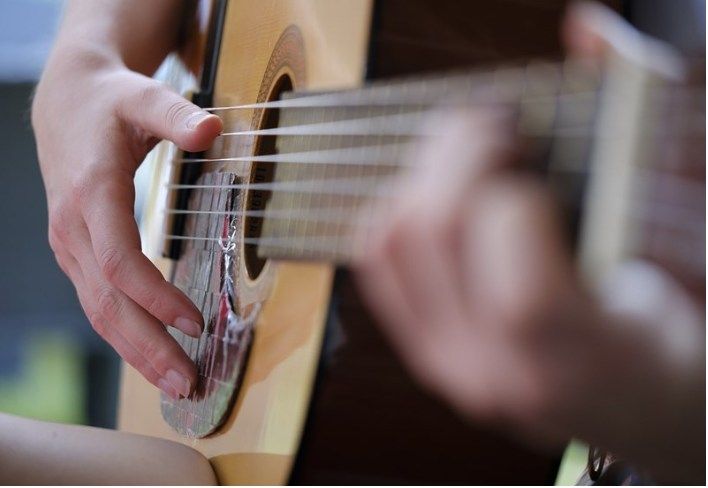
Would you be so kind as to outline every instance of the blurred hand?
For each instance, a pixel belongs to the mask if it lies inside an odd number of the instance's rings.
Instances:
[[[583,350],[575,343],[590,339],[600,314],[577,282],[553,203],[540,182],[511,170],[515,149],[512,133],[501,114],[479,111],[446,114],[436,125],[444,135],[421,151],[417,167],[403,182],[403,197],[385,212],[370,240],[368,252],[358,265],[360,289],[408,366],[427,388],[441,395],[466,415],[489,422],[513,422],[514,428],[538,429],[541,419],[547,427],[540,433],[554,440],[547,421],[560,398],[549,387],[555,382],[570,345],[574,355]],[[573,362],[562,369],[562,373],[589,380],[594,362]],[[587,387],[582,381],[575,390]]]
[[[66,43],[55,50],[38,87],[32,109],[32,121],[36,136],[41,170],[46,190],[49,215],[49,243],[61,268],[73,282],[82,306],[94,329],[115,348],[118,353],[152,383],[174,398],[188,395],[197,381],[194,365],[165,329],[164,324],[175,327],[192,336],[199,336],[203,326],[201,314],[186,296],[166,280],[141,251],[139,235],[134,216],[134,172],[147,153],[159,139],[168,139],[185,151],[206,150],[222,129],[220,118],[207,113],[156,81],[130,70],[116,57]]]
[[[700,478],[702,431],[695,437],[704,411],[699,388],[704,387],[705,337],[701,315],[676,283],[655,268],[631,264],[619,271],[607,297],[596,297],[585,291],[576,274],[555,207],[543,184],[527,175],[509,170],[515,158],[516,142],[502,114],[481,110],[446,114],[434,123],[441,135],[414,156],[418,163],[402,184],[402,198],[378,210],[382,219],[356,267],[361,292],[404,362],[423,385],[471,418],[503,425],[534,441],[555,443],[576,436],[616,451],[652,468],[655,474],[672,476],[671,480]],[[597,64],[616,45],[633,55],[643,45],[622,21],[604,8],[583,4],[570,12],[565,31],[570,52]],[[675,67],[679,64],[662,61],[661,67]]]

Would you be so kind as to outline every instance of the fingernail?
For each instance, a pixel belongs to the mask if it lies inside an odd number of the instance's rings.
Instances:
[[[187,128],[191,130],[195,129],[200,122],[210,115],[212,115],[207,112],[203,111],[199,111],[190,115],[186,120],[185,124]]]
[[[173,387],[177,392],[184,397],[189,396],[191,390],[191,386],[189,380],[184,376],[178,372],[171,369],[167,371],[164,377]]]
[[[174,400],[179,400],[179,395],[173,386],[166,380],[161,378],[157,382],[157,386],[167,395]]]
[[[199,337],[202,331],[201,326],[196,322],[190,319],[183,317],[179,317],[174,321],[174,326],[182,331],[188,335],[195,337]]]

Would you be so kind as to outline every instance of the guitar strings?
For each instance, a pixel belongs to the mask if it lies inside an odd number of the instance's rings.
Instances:
[[[378,136],[415,137],[441,134],[420,123],[421,118],[433,110],[421,108],[426,104],[440,104],[440,95],[422,82],[414,86],[405,86],[403,91],[393,93],[390,87],[370,87],[358,92],[342,92],[304,96],[268,102],[206,108],[212,112],[252,109],[282,109],[360,107],[395,107],[401,110],[413,107],[421,109],[408,113],[390,114],[261,129],[224,132],[221,137],[228,138],[262,136]],[[402,144],[385,147],[375,146],[271,154],[241,157],[201,158],[183,158],[173,161],[177,163],[253,162],[297,164],[400,166],[402,161],[389,162],[382,154],[387,149],[394,160],[403,150]],[[390,189],[384,193],[378,190],[389,182],[380,177],[371,179],[368,183],[361,177],[355,178],[333,178],[318,180],[291,180],[266,183],[248,183],[228,185],[184,184],[168,185],[169,190],[199,189],[273,191],[315,193],[320,195],[383,196],[393,195]],[[309,242],[308,249],[330,252],[337,251],[323,241],[333,239],[340,246],[341,236],[293,236],[289,237],[245,237],[240,239],[243,244],[291,247],[296,243]],[[194,215],[227,215],[254,218],[303,218],[320,223],[324,217],[308,209],[308,217],[294,210],[286,210],[278,214],[270,210],[247,210],[232,212],[168,209],[167,213]],[[594,100],[598,91],[589,91],[572,93],[566,92],[534,97],[523,96],[523,82],[495,88],[495,95],[504,94],[503,88],[517,90],[509,97],[520,105],[553,100],[555,110],[562,101],[583,98]],[[528,131],[527,136],[553,134],[556,139],[590,135],[591,124],[562,128],[551,125],[552,131],[532,133],[525,125],[519,128]],[[224,242],[224,237],[181,236],[166,234],[167,239],[201,241],[208,240]],[[677,220],[676,212],[663,210],[663,220],[673,224],[686,221],[687,213]],[[469,99],[456,98],[448,104],[472,106]],[[488,87],[475,87],[475,92],[484,94]],[[691,123],[689,129],[695,129],[698,125],[704,131],[704,124]],[[470,78],[460,85],[470,90]],[[494,105],[486,101],[474,103],[488,107]],[[653,136],[671,135],[667,130],[664,134],[654,131]],[[328,209],[329,219],[337,215]],[[644,213],[643,218],[653,218],[651,214]]]
[[[314,209],[310,207],[303,207],[296,209],[290,209],[244,210],[230,211],[206,210],[163,209],[163,213],[170,215],[202,215],[232,217],[244,217],[258,219],[274,219],[300,221],[318,223],[350,224],[350,222],[344,220],[345,217],[352,217],[360,211],[360,208],[352,206],[347,208],[326,208]]]
[[[269,128],[222,132],[218,137],[273,136],[403,136],[413,137],[440,136],[445,133],[431,124],[421,124],[426,117],[430,118],[441,115],[440,106],[435,109],[424,110],[398,114],[388,114],[351,119],[347,119]],[[535,129],[526,125],[517,126],[515,133],[527,137],[538,137],[569,138],[584,136],[595,127],[590,120],[590,112],[584,125],[558,126],[550,125],[541,129]],[[700,110],[694,110],[695,117],[683,116],[681,127],[667,127],[659,129],[655,128],[648,131],[644,129],[641,133],[649,133],[656,137],[689,134],[705,134],[705,113]],[[623,133],[615,133],[612,137],[622,137]],[[558,107],[549,107],[549,111],[555,112]]]
[[[395,190],[382,188],[388,183],[397,179],[393,176],[387,178],[373,177],[367,179],[354,177],[350,178],[335,178],[308,180],[289,180],[266,183],[241,183],[224,185],[204,184],[166,184],[169,191],[189,189],[234,190],[268,191],[270,192],[279,191],[291,193],[311,193],[325,195],[378,196],[394,196]]]
[[[243,217],[259,219],[288,220],[294,222],[303,221],[313,223],[333,224],[359,228],[373,227],[374,221],[362,219],[362,211],[367,209],[371,212],[375,207],[370,200],[361,203],[366,204],[359,206],[354,205],[335,207],[314,207],[304,206],[300,208],[228,211],[167,209],[162,211],[169,214],[203,215],[231,217]],[[632,203],[628,212],[628,217],[638,219],[650,223],[657,223],[695,234],[699,237],[704,237],[705,224],[704,226],[705,215],[684,201],[680,203],[671,203],[635,198]],[[680,191],[682,195],[689,195],[689,200],[697,204],[704,201],[705,194],[704,187],[696,183],[689,191],[699,191],[690,196],[686,188],[674,188],[673,192]],[[182,236],[184,241],[194,237],[200,239],[204,236]],[[302,238],[297,236],[291,236],[294,241]],[[291,237],[282,237],[286,241]]]
[[[395,182],[399,179],[400,172],[382,175],[343,177],[300,180],[283,180],[266,183],[240,183],[223,185],[217,184],[188,184],[168,183],[164,185],[169,191],[192,189],[231,190],[244,190],[278,192],[311,193],[325,195],[340,195],[365,196],[382,194],[383,196],[392,195],[397,191],[390,185],[396,186]],[[641,184],[656,183],[660,178],[660,183],[664,185],[673,185],[673,194],[705,196],[705,184],[676,174],[668,169],[650,169],[644,168],[637,170],[637,182]],[[573,162],[564,161],[564,165],[550,170],[548,174],[555,175],[586,173],[590,175],[591,171],[580,169],[580,160]],[[365,189],[358,194],[358,189]]]
[[[392,107],[405,108],[427,106],[457,106],[461,104],[468,106],[489,106],[505,102],[504,98],[493,98],[494,95],[504,95],[513,101],[524,103],[535,103],[547,101],[557,103],[585,98],[592,99],[599,93],[595,90],[529,95],[523,96],[521,91],[516,93],[516,97],[511,93],[504,93],[501,89],[497,88],[500,93],[484,93],[486,87],[476,87],[471,90],[480,93],[476,96],[487,95],[493,95],[487,100],[474,100],[464,95],[471,89],[446,89],[444,94],[430,87],[426,88],[426,94],[416,93],[407,86],[404,92],[395,93],[373,92],[376,96],[369,96],[365,89],[359,92],[346,91],[315,95],[310,95],[306,93],[290,92],[294,97],[286,99],[236,105],[202,108],[209,112],[216,112],[265,109],[278,109],[283,110],[313,108]],[[450,98],[442,98],[441,95],[450,95]]]
[[[232,162],[281,163],[290,164],[312,164],[319,165],[323,164],[346,165],[406,166],[412,164],[405,161],[392,161],[398,157],[400,152],[410,151],[414,146],[410,144],[400,144],[392,143],[380,146],[358,146],[343,148],[268,154],[263,155],[228,157],[204,158],[178,158],[173,160],[173,164]]]
[[[298,253],[325,253],[346,255],[359,248],[372,236],[371,232],[380,227],[376,225],[359,225],[350,223],[349,225],[353,230],[347,234],[323,235],[302,235],[255,237],[239,235],[236,239],[240,244],[281,249]],[[161,238],[168,240],[195,242],[214,242],[224,247],[236,238],[232,235],[221,237],[180,235],[163,233]],[[699,238],[690,242],[698,244],[704,242],[702,229],[683,225],[670,215],[658,222],[694,235]],[[645,215],[630,215],[631,218],[646,222]],[[672,243],[681,239],[675,235],[671,237]],[[697,256],[698,261],[703,261],[702,256]],[[692,260],[695,256],[687,256]]]
[[[277,209],[230,211],[210,211],[167,209],[167,213],[182,213],[194,215],[206,214],[210,215],[239,216],[258,219],[271,218],[280,218],[293,221],[303,218],[309,222],[342,225],[365,229],[369,224],[364,219],[351,220],[352,216],[361,216],[361,207],[349,206],[350,211],[337,213],[342,207],[337,208],[327,207],[322,215],[323,208]],[[666,225],[704,237],[704,215],[684,206],[662,202],[650,202],[651,211],[639,205],[647,205],[646,201],[637,200],[631,207],[628,217],[640,219],[644,222],[654,222]],[[324,242],[322,239],[332,241],[339,247],[344,236],[286,236],[277,238],[248,238],[242,242],[248,245],[265,245],[276,248],[289,249],[295,248],[299,252],[315,252],[338,253],[340,249]],[[687,181],[683,178],[675,178],[672,193],[679,192],[683,195],[705,196],[705,187],[698,183]],[[165,235],[167,239],[203,241],[224,241],[219,237]],[[317,241],[316,245],[303,245],[303,237],[310,241]],[[225,185],[202,185],[211,189],[225,188]],[[650,179],[647,174],[658,172],[654,170],[644,170],[644,180]],[[309,215],[302,215],[303,210],[307,211]],[[391,195],[390,191],[383,195]]]
[[[164,209],[163,213],[167,214],[202,215],[228,217],[238,217],[254,219],[289,220],[290,221],[329,224],[357,227],[374,227],[375,223],[360,217],[362,209],[361,207],[352,206],[345,209],[321,211],[315,211],[307,206],[296,209],[243,210],[231,211]],[[679,205],[660,202],[649,202],[651,210],[643,209],[641,205],[647,205],[646,201],[637,201],[634,206],[635,210],[629,212],[629,217],[652,223],[661,223],[690,233],[703,234],[705,228],[704,215],[694,209]],[[200,237],[198,236],[182,236],[186,237]],[[293,239],[299,239],[296,235]]]
[[[417,92],[415,87],[405,84],[399,86],[392,84],[385,87],[367,87],[357,90],[347,90],[322,94],[309,94],[305,92],[290,92],[292,98],[262,102],[222,106],[206,107],[202,110],[213,112],[266,109],[339,108],[346,107],[412,107],[429,105],[440,106],[488,106],[510,101],[518,103],[536,103],[550,100],[553,104],[585,98],[592,100],[600,93],[597,89],[587,90],[565,91],[558,85],[552,85],[562,90],[555,93],[529,95],[523,82],[508,86],[492,85],[472,85],[472,81],[465,80],[463,83],[451,81],[439,83],[444,86],[443,94],[437,85],[426,85]],[[657,102],[664,98],[673,98],[680,96],[686,99],[686,105],[694,107],[696,101],[705,98],[705,89],[691,87],[670,86],[656,89],[651,100]],[[479,97],[483,95],[490,98],[484,100],[470,98],[470,91]]]
[[[338,121],[273,128],[238,131],[221,133],[220,137],[247,136],[376,136],[402,136],[415,137],[442,136],[445,132],[439,127],[432,127],[420,124],[421,116],[416,113],[415,117],[396,116]],[[530,127],[523,126],[514,131],[519,135],[527,137],[540,137],[569,138],[585,136],[592,125],[585,126],[557,127],[552,130],[535,130]],[[622,137],[622,133],[615,136]]]
[[[298,252],[315,252],[331,254],[341,254],[345,257],[345,249],[342,249],[342,241],[339,237],[333,236],[309,236],[301,238],[299,244],[304,244],[303,240],[308,245],[298,247]],[[284,250],[293,248],[295,239],[291,238],[267,237],[260,237],[256,238],[248,237],[241,237],[237,240],[245,245],[264,246],[279,248]],[[214,242],[226,247],[230,241],[230,237],[206,237],[186,236],[170,234],[162,234],[162,237],[167,240],[201,242]]]

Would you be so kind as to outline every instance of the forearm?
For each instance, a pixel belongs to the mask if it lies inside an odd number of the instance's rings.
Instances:
[[[7,415],[0,412],[0,484],[40,485],[44,484],[63,485],[119,485],[132,484],[147,485],[164,484],[211,485],[216,481],[208,460],[196,451],[176,442],[102,429],[45,422]]]
[[[56,56],[51,58],[67,56],[90,56],[111,63],[122,64],[134,71],[149,75],[153,73],[167,54],[176,47],[180,28],[187,4],[184,0],[71,0],[67,4],[64,17],[55,47]]]

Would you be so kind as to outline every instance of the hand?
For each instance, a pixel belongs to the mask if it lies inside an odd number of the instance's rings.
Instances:
[[[700,481],[704,464],[705,335],[703,319],[680,287],[662,272],[645,264],[627,263],[609,283],[606,295],[591,295],[578,279],[553,200],[540,182],[512,169],[517,144],[502,115],[478,110],[445,114],[435,125],[442,137],[423,147],[413,158],[418,164],[402,183],[402,197],[393,206],[377,209],[382,218],[356,267],[361,292],[403,361],[424,386],[471,419],[499,424],[532,441],[556,444],[574,436],[610,449],[650,469],[658,481]],[[572,52],[595,64],[616,45],[637,52],[637,35],[604,8],[584,4],[571,11],[565,34]],[[664,56],[659,66],[674,73],[679,64]]]
[[[589,386],[586,382],[594,378],[594,361],[563,363],[583,353],[585,341],[591,340],[601,313],[575,280],[571,257],[560,228],[554,204],[540,182],[511,170],[516,145],[502,115],[488,112],[447,113],[436,125],[444,136],[421,149],[416,169],[402,183],[401,198],[384,213],[357,268],[360,288],[405,363],[426,387],[444,398],[464,414],[482,421],[506,424],[551,441],[564,439],[551,421],[557,421],[560,395],[568,377],[560,378],[559,373],[584,380],[562,393],[570,396]]]
[[[220,118],[207,113],[156,81],[130,70],[114,57],[63,45],[54,52],[40,83],[33,104],[32,121],[36,136],[41,170],[46,190],[49,216],[49,243],[61,268],[73,282],[82,306],[94,329],[115,348],[117,352],[151,382],[173,398],[188,396],[196,382],[195,366],[162,325],[174,326],[190,336],[199,336],[203,327],[202,314],[181,291],[165,280],[152,263],[141,253],[140,240],[134,216],[134,173],[147,153],[159,139],[168,139],[186,151],[206,150],[222,129]]]

